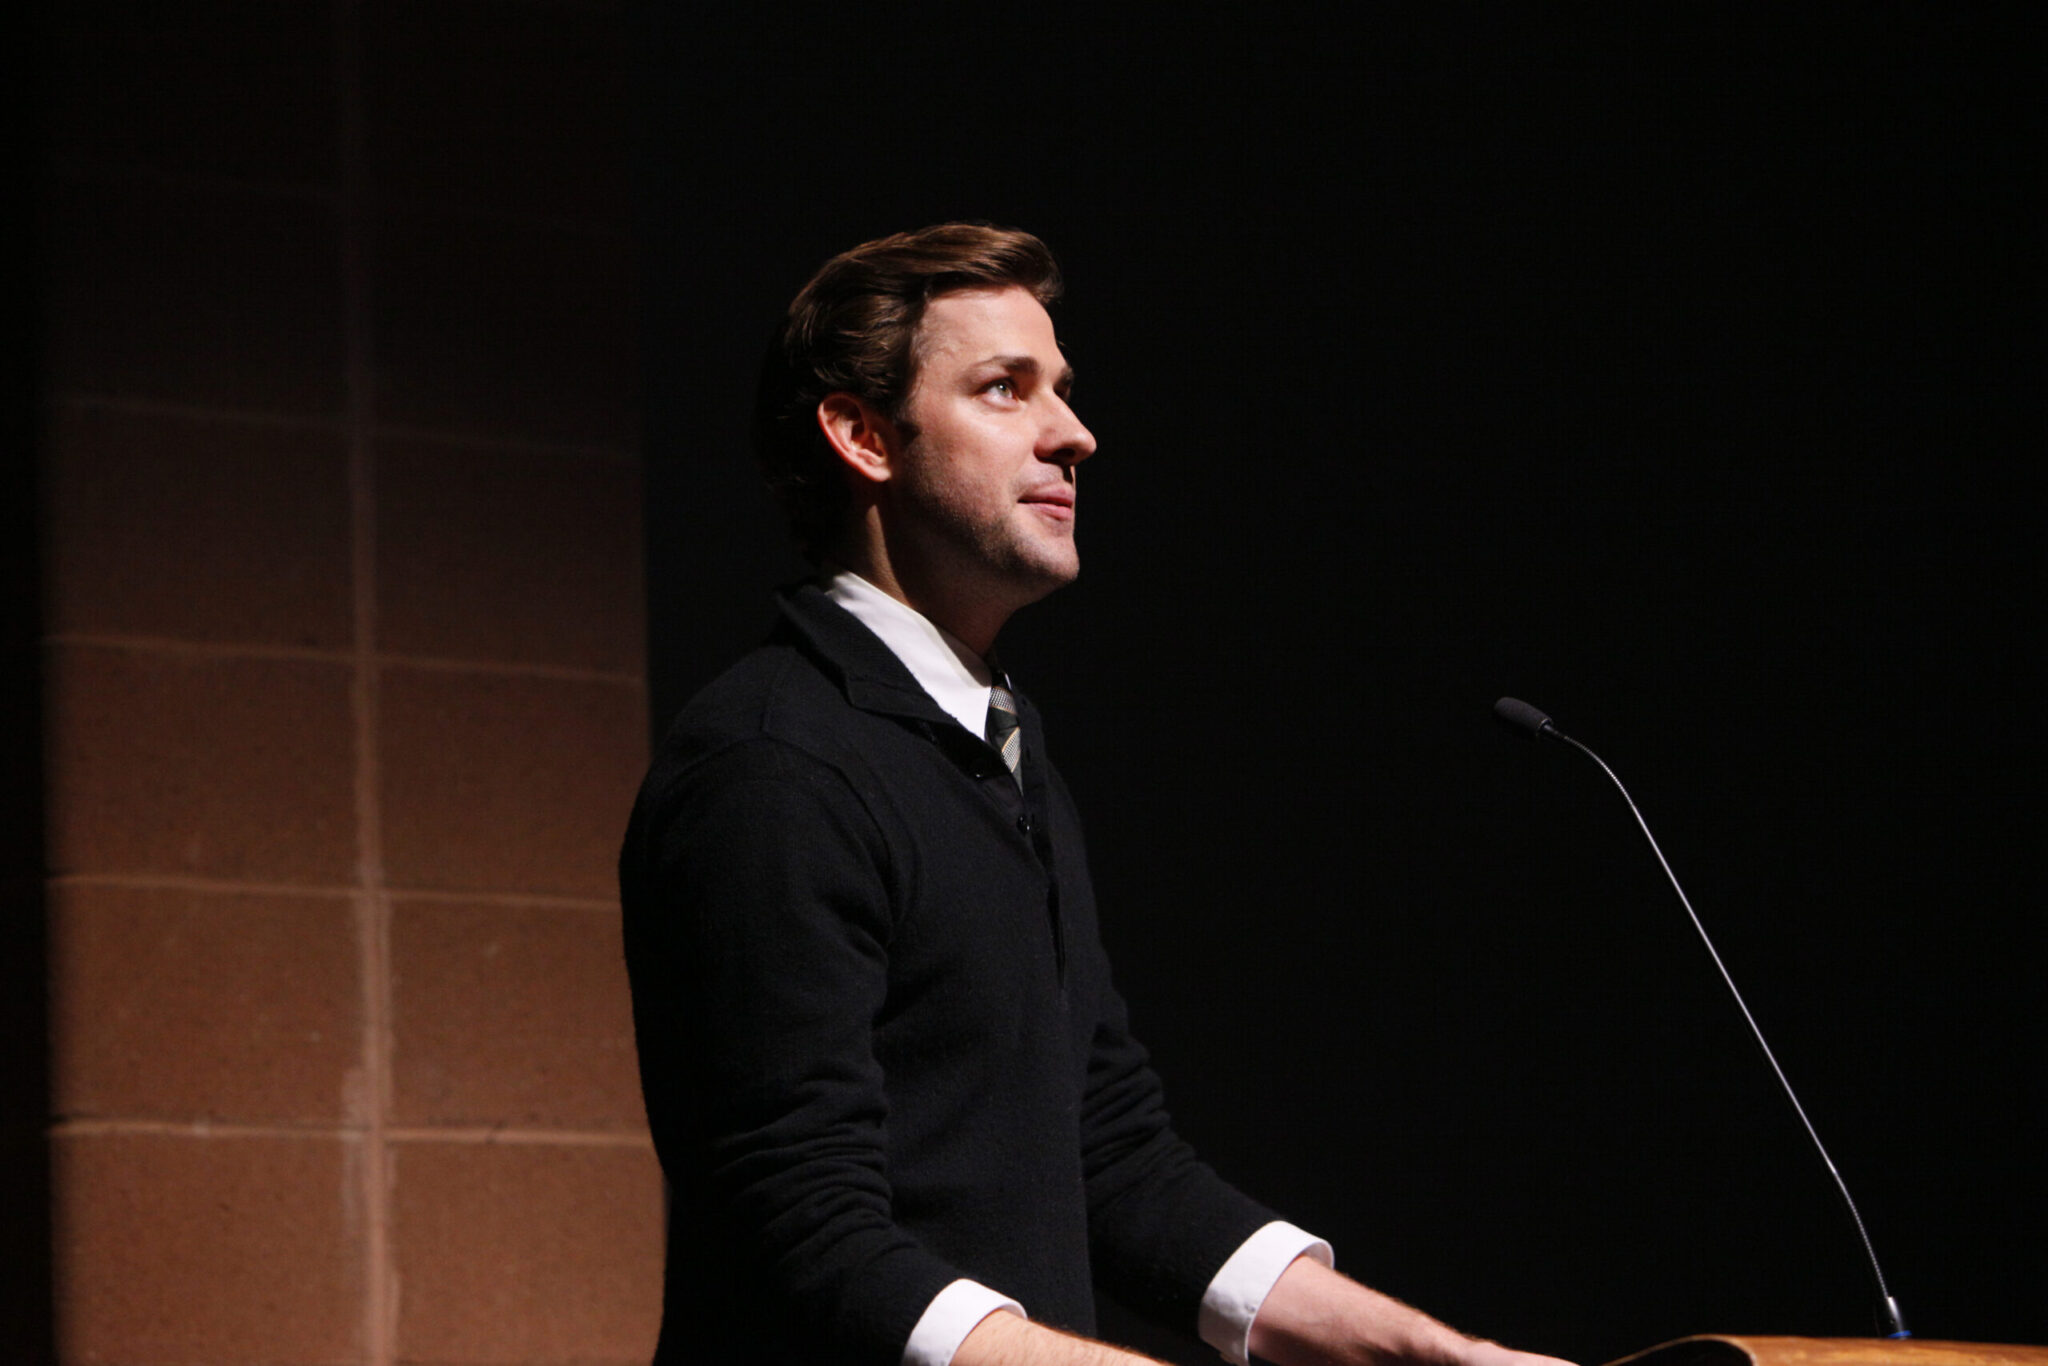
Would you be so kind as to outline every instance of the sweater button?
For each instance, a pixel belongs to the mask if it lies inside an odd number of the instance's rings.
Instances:
[[[1016,819],[1016,826],[1019,831],[1028,835],[1032,829],[1033,823],[1030,814],[1021,814]]]

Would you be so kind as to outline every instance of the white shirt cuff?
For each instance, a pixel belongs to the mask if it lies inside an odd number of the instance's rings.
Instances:
[[[1200,1338],[1237,1366],[1249,1366],[1249,1330],[1269,1291],[1295,1259],[1305,1254],[1327,1266],[1334,1266],[1334,1252],[1328,1243],[1285,1221],[1275,1221],[1260,1228],[1223,1264],[1205,1291],[1197,1320]]]
[[[991,1313],[1006,1310],[1028,1318],[1021,1304],[979,1283],[964,1278],[953,1281],[935,1296],[912,1330],[902,1355],[902,1366],[947,1366],[965,1338]]]

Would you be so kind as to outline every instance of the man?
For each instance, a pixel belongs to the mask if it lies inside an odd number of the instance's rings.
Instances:
[[[1100,944],[1078,818],[1032,707],[1011,690],[990,652],[1010,615],[1076,577],[1076,474],[1096,444],[1067,401],[1072,380],[1047,311],[1060,279],[1042,243],[1021,232],[954,223],[868,243],[829,261],[796,298],[762,377],[757,450],[820,581],[785,595],[777,633],[687,706],[650,769],[621,858],[628,954],[650,1124],[673,1193],[661,1362],[1095,1366],[1145,1359],[1090,1340],[1095,1282],[1139,1308],[1194,1329],[1233,1361],[1533,1366],[1547,1361],[1469,1339],[1330,1270],[1330,1249],[1220,1181],[1173,1133],[1143,1049],[1132,1038]]]

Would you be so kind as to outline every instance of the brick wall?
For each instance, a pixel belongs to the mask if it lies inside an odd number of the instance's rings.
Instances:
[[[605,4],[74,0],[49,14],[41,483],[52,1195],[56,1347],[67,1363],[642,1362],[658,1318],[660,1191],[637,1097],[611,863],[646,745],[624,16]]]

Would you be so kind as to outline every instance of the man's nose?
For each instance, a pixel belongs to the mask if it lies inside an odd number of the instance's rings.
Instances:
[[[1054,396],[1056,406],[1054,419],[1048,423],[1042,439],[1041,458],[1068,466],[1077,464],[1094,454],[1098,445],[1094,437],[1065,400]]]

